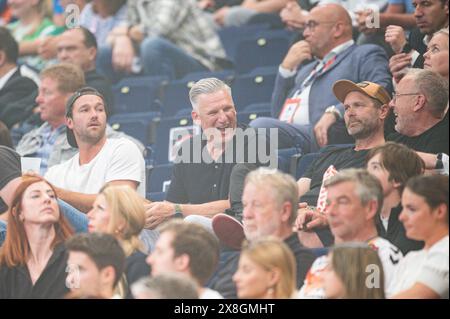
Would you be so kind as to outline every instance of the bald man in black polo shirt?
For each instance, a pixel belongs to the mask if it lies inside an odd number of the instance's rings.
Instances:
[[[147,228],[153,228],[169,218],[173,217],[200,216],[209,218],[230,208],[229,194],[230,180],[231,173],[237,162],[254,163],[258,166],[275,163],[272,148],[266,134],[257,134],[256,130],[243,125],[237,125],[236,111],[231,93],[230,87],[220,80],[213,78],[201,80],[194,85],[190,92],[190,100],[193,107],[192,116],[195,124],[201,127],[203,135],[196,136],[186,142],[180,149],[179,155],[174,166],[171,182],[166,201],[147,204]],[[261,152],[262,148],[262,143],[267,147]],[[200,137],[201,141],[195,139]]]

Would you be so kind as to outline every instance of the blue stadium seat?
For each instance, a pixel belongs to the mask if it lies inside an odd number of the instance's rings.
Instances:
[[[238,45],[242,40],[253,37],[262,31],[270,29],[268,24],[255,24],[253,25],[249,25],[237,27],[228,27],[218,30],[218,34],[228,57],[231,58],[235,57],[236,53],[236,49]]]
[[[295,148],[290,148],[288,149],[280,149],[276,152],[278,152],[278,169],[283,172],[289,174],[291,174],[292,166],[292,157],[298,153],[298,150]]]
[[[242,75],[238,77],[233,81],[232,86],[233,98],[238,111],[243,110],[246,106],[257,103],[270,103],[275,84],[276,74],[276,70],[268,71],[270,70],[265,68],[263,69],[259,69],[246,75]]]
[[[165,77],[159,77],[141,76],[139,77],[131,77],[123,79],[113,87],[113,91],[115,102],[115,110],[116,114],[125,113],[138,112],[159,111],[160,106],[161,90],[162,84],[169,80]]]
[[[274,66],[280,64],[288,51],[290,46],[290,39],[286,36],[279,34],[272,34],[268,33],[263,33],[251,39],[244,39],[238,44],[234,58],[232,58],[235,66],[235,70],[240,74],[247,73],[257,67],[264,66]]]
[[[196,126],[193,126],[193,122],[191,116],[183,116],[181,117],[176,117],[157,119],[153,120],[157,126],[156,131],[156,140],[154,141],[152,158],[154,166],[155,165],[167,164],[172,162],[176,154],[176,147],[184,140],[194,132],[199,132],[200,128]]]
[[[117,131],[121,131],[139,140],[143,145],[147,145],[151,142],[152,130],[152,121],[160,116],[160,112],[146,112],[143,113],[116,114],[110,117],[108,121],[112,128]]]
[[[228,82],[232,80],[234,72],[227,70],[229,71],[211,72],[201,72],[191,73],[187,75],[182,79],[169,82],[165,84],[163,88],[162,105],[161,113],[163,117],[168,117],[175,116],[181,109],[191,109],[191,105],[189,99],[189,92],[194,83],[199,80],[204,78],[215,77]]]
[[[163,165],[159,165],[152,167],[147,168],[147,192],[150,193],[167,192],[168,188],[170,184],[171,176],[172,174],[173,164],[167,164]]]
[[[270,117],[271,112],[269,110],[265,111],[255,111],[249,112],[245,111],[241,112],[238,113],[237,116],[238,123],[247,124],[247,126],[250,122],[259,117]]]

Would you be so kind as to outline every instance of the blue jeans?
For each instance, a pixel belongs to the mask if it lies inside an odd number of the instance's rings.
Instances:
[[[277,119],[261,117],[254,120],[250,123],[250,126],[256,128],[274,128],[278,129],[278,145],[279,149],[293,148],[297,148],[298,151],[303,154],[312,153],[318,151],[320,147],[317,142],[314,134],[312,125],[298,125],[285,123]]]
[[[87,215],[81,212],[75,208],[65,202],[61,200],[57,200],[61,211],[65,216],[69,222],[76,233],[84,233],[88,231],[88,220]]]
[[[165,39],[158,37],[151,37],[145,39],[140,46],[140,56],[143,69],[143,75],[152,76],[167,76],[170,80],[180,78],[190,73],[195,72],[208,71],[208,69],[199,62],[173,43]],[[114,70],[112,66],[112,51],[111,47],[100,47],[97,59],[97,68],[98,72],[107,77],[112,81],[116,82],[121,78],[128,75],[123,73],[119,73]]]

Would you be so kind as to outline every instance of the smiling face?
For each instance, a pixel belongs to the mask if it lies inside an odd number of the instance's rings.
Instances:
[[[223,89],[223,90],[208,94],[202,94],[198,96],[196,106],[192,113],[192,117],[195,123],[201,127],[203,131],[207,133],[208,136],[213,136],[217,135],[218,140],[215,144],[225,143],[232,139],[237,125],[236,110],[231,96],[227,90]]]
[[[373,100],[364,94],[355,91],[347,94],[347,95],[344,101],[344,106],[345,110],[344,117],[348,133],[356,139],[364,139],[374,134],[383,129],[383,125],[387,112],[387,107],[384,106],[380,107],[376,107]]]
[[[78,145],[82,143],[90,145],[95,145],[106,139],[105,133],[106,129],[106,122],[107,118],[105,110],[105,105],[103,99],[96,95],[83,95],[77,99],[73,105],[72,112],[72,118],[67,118],[67,126],[74,131],[74,135],[76,136]]]
[[[21,207],[21,211],[19,215],[25,226],[28,225],[43,225],[54,224],[58,222],[60,216],[60,212],[55,193],[48,183],[42,181],[30,185],[25,191],[22,200]]]
[[[417,25],[421,32],[421,33],[430,35],[442,28],[448,25],[448,18],[449,14],[448,1],[444,6],[443,1],[439,0],[412,0],[413,5],[415,8],[414,16],[415,16]]]
[[[268,294],[269,287],[271,287],[271,272],[264,268],[260,265],[251,260],[246,254],[242,254],[240,258],[238,268],[236,272],[233,277],[233,282],[235,283],[237,291],[237,295],[239,299],[260,299],[265,298]]]
[[[399,133],[405,135],[410,134],[411,128],[417,120],[416,121],[417,116],[414,111],[415,106],[419,103],[418,98],[420,94],[417,89],[412,78],[405,76],[400,82],[397,86],[395,94],[398,94],[398,96],[394,96],[389,105],[393,110],[395,117],[395,130]]]
[[[428,45],[427,51],[424,55],[424,69],[433,71],[448,79],[449,77],[449,36],[445,34],[440,33],[435,35],[431,40]]]

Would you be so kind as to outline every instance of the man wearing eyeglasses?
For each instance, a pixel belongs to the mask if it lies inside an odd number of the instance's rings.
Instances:
[[[448,82],[437,74],[431,71],[416,69],[411,69],[398,84],[393,98],[390,105],[394,112],[396,118],[395,133],[389,135],[387,139],[393,141],[404,144],[413,149],[420,152],[436,154],[442,153],[449,154],[449,149],[448,103],[449,93]]]
[[[355,82],[370,81],[381,85],[390,91],[391,83],[388,67],[388,59],[383,49],[374,45],[357,46],[352,39],[352,22],[350,16],[342,6],[335,4],[327,4],[314,7],[308,16],[304,32],[304,40],[293,45],[280,66],[272,99],[272,116],[276,118],[258,118],[250,124],[255,127],[274,128],[279,128],[279,148],[297,147],[302,153],[314,152],[327,144],[352,142],[352,138],[348,135],[343,120],[344,108],[334,95],[331,88],[335,81],[345,79]]]

